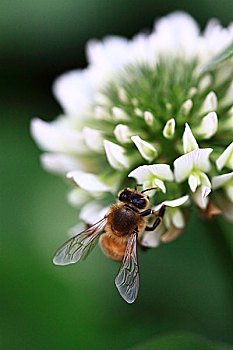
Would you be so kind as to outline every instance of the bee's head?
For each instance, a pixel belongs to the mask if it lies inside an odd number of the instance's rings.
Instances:
[[[125,204],[130,204],[134,205],[137,209],[145,209],[149,204],[149,199],[142,193],[136,190],[132,190],[132,189],[127,188],[122,190],[121,190],[118,195],[118,199],[122,202],[127,203]]]

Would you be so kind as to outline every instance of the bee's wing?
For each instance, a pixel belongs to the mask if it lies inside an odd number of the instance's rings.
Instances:
[[[116,287],[123,298],[129,303],[133,303],[137,297],[138,292],[139,288],[139,269],[137,257],[137,232],[132,233],[126,248],[121,268],[115,280]]]
[[[73,237],[66,242],[59,248],[55,254],[53,259],[53,263],[57,265],[66,265],[78,262],[82,259],[86,258],[88,254],[92,251],[98,240],[98,236],[104,231],[105,226],[107,222],[107,218],[105,217],[96,223],[94,225]]]

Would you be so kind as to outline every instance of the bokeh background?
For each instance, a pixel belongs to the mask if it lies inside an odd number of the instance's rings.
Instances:
[[[218,17],[224,26],[232,20],[233,0],[166,0],[89,0],[0,0],[0,111],[1,121],[0,156],[1,162],[0,181],[1,185],[0,202],[0,231],[2,243],[0,262],[1,278],[1,348],[10,350],[45,349],[175,349],[230,349],[232,342],[232,227],[220,218],[211,223],[201,221],[194,211],[185,234],[173,243],[139,254],[141,273],[141,287],[138,299],[134,305],[127,305],[119,296],[114,284],[114,279],[119,267],[117,263],[108,260],[97,247],[85,263],[62,268],[52,265],[51,258],[57,247],[65,240],[67,230],[78,222],[77,212],[66,203],[67,186],[62,179],[49,174],[42,170],[39,163],[39,151],[30,137],[29,130],[30,119],[35,116],[51,121],[61,110],[51,93],[51,86],[55,77],[67,70],[86,66],[85,44],[89,38],[100,38],[110,34],[122,35],[129,38],[141,30],[151,29],[155,19],[174,10],[184,10],[193,15],[203,29],[209,17]]]

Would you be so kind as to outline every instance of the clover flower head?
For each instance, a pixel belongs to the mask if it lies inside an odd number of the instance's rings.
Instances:
[[[203,70],[207,63],[233,42],[232,26],[223,29],[217,21],[210,21],[202,34],[197,24],[189,15],[181,12],[175,12],[157,21],[151,34],[139,34],[130,40],[120,37],[107,37],[103,41],[93,40],[88,43],[87,48],[88,67],[82,70],[78,69],[64,74],[56,80],[52,90],[65,112],[53,122],[48,123],[36,118],[31,122],[31,133],[39,147],[46,152],[41,155],[42,166],[49,171],[66,177],[73,187],[68,196],[69,202],[80,210],[80,219],[89,224],[96,222],[114,201],[118,191],[125,187],[133,187],[136,183],[141,184],[143,189],[154,188],[149,192],[151,205],[157,211],[164,203],[167,207],[163,222],[154,232],[145,233],[142,239],[142,245],[154,247],[161,242],[169,242],[184,231],[192,201],[205,213],[219,207],[214,213],[222,213],[230,220],[233,215],[233,180],[232,176],[233,164],[233,84],[232,80],[233,62],[231,58],[212,69]]]

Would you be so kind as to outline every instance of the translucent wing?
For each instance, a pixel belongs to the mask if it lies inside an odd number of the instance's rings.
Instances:
[[[137,258],[137,232],[131,234],[131,236],[127,245],[123,260],[122,265],[118,274],[115,280],[116,287],[123,298],[129,303],[133,303],[137,297],[138,292],[139,288],[139,268]]]
[[[55,254],[53,259],[53,263],[57,265],[66,265],[75,263],[87,257],[87,256],[92,250],[96,244],[98,240],[98,236],[104,231],[105,226],[107,222],[107,218],[106,217],[101,220],[86,230],[73,237],[66,242],[59,248]]]

